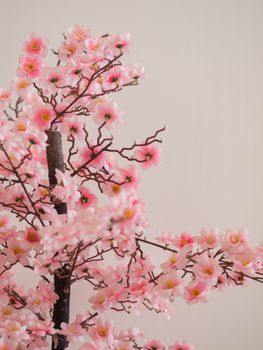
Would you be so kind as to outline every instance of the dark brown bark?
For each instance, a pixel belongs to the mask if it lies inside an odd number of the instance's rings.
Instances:
[[[55,272],[54,279],[55,292],[58,294],[59,298],[54,306],[53,315],[53,321],[56,329],[60,329],[62,322],[69,323],[70,307],[70,285],[68,276],[68,270],[66,265],[59,269]],[[63,172],[65,171],[64,164],[64,160],[62,142],[61,136],[60,132],[56,131],[47,131],[48,140],[46,150],[48,166],[48,173],[50,185],[53,186],[57,184],[55,173],[56,169],[58,169]],[[64,350],[68,346],[68,342],[66,336],[62,335],[53,337],[52,343],[52,350]],[[67,214],[67,203],[54,204],[58,214]]]

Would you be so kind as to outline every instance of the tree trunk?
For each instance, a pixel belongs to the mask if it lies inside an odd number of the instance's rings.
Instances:
[[[68,276],[68,270],[66,264],[63,267],[55,271],[54,277],[54,281],[55,291],[59,297],[57,301],[54,306],[53,315],[53,321],[56,329],[61,329],[61,322],[69,323],[70,303],[70,282]],[[63,172],[65,171],[61,134],[57,131],[46,131],[48,138],[46,150],[48,166],[48,173],[50,186],[53,186],[57,184],[57,182],[55,174],[55,170],[58,169]],[[68,342],[66,336],[62,335],[55,335],[52,340],[52,350],[64,350],[68,346]],[[67,214],[67,203],[61,203],[59,204],[55,204],[55,208],[58,214]]]

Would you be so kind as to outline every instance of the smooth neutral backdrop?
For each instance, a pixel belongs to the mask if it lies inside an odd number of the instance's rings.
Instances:
[[[56,48],[63,32],[76,23],[87,25],[96,35],[111,32],[132,34],[133,47],[126,59],[130,62],[140,62],[146,66],[146,78],[139,87],[127,89],[116,97],[120,107],[125,113],[125,123],[117,129],[120,144],[142,138],[163,125],[168,125],[164,140],[161,165],[143,174],[143,185],[141,189],[150,222],[149,234],[153,236],[160,231],[181,232],[186,229],[195,234],[204,226],[208,227],[217,226],[223,233],[226,228],[247,226],[253,243],[262,240],[263,226],[263,44],[263,0],[247,0],[129,0],[92,1],[88,0],[37,0],[8,1],[0,0],[0,29],[1,63],[0,86],[8,87],[15,71],[22,41],[33,31],[49,38],[50,44]],[[251,283],[250,287],[229,289],[223,293],[217,292],[212,294],[209,303],[189,306],[184,301],[175,301],[172,321],[166,320],[165,316],[145,313],[139,317],[113,314],[116,324],[125,328],[132,325],[140,326],[147,338],[157,338],[168,343],[179,338],[189,339],[200,350],[259,350],[263,348],[262,328],[263,298],[263,285]],[[74,299],[72,304],[76,311],[80,311],[89,296],[84,288],[73,291]],[[161,253],[153,249],[149,252],[157,262],[161,259]]]

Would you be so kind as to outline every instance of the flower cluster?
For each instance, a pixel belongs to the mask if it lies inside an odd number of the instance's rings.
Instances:
[[[78,345],[80,350],[129,350],[133,349],[150,350],[192,350],[192,346],[182,339],[167,347],[157,340],[145,342],[140,331],[134,328],[126,331],[118,331],[112,323],[102,319],[103,312],[107,310],[138,313],[143,308],[165,313],[170,317],[172,300],[180,296],[190,304],[206,300],[210,291],[233,285],[245,285],[250,278],[263,283],[263,246],[251,247],[244,229],[232,229],[221,235],[215,230],[202,229],[197,236],[184,231],[181,235],[162,234],[155,243],[146,237],[147,220],[144,213],[144,204],[136,191],[140,184],[139,168],[146,169],[159,163],[159,149],[157,145],[162,142],[160,135],[164,128],[158,130],[144,139],[119,148],[115,146],[113,132],[118,123],[125,118],[110,94],[138,84],[145,70],[137,65],[129,65],[122,62],[122,57],[130,48],[130,35],[109,34],[93,37],[86,27],[76,25],[69,30],[57,50],[53,50],[56,62],[54,66],[45,65],[44,59],[48,52],[46,40],[32,33],[23,45],[23,51],[11,88],[7,90],[0,90],[0,208],[0,350],[46,349],[52,337],[53,349],[61,342]],[[61,296],[52,281],[54,277],[64,283],[62,293],[68,293],[72,285],[84,280],[94,289],[85,306],[87,310],[71,321],[57,323],[55,307],[60,302]],[[16,283],[13,268],[18,265],[39,275],[39,281],[33,289],[27,289]],[[48,148],[52,146],[53,135],[62,137],[65,158],[52,168]],[[164,251],[164,262],[156,267],[142,248],[147,244]],[[116,264],[111,265],[112,258],[116,258]]]

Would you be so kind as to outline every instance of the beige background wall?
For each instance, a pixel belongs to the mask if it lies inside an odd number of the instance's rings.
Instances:
[[[133,48],[126,60],[145,64],[147,77],[139,87],[128,90],[116,98],[125,114],[125,122],[118,130],[120,141],[139,139],[163,125],[168,125],[162,152],[162,164],[145,174],[142,190],[151,224],[149,233],[153,235],[160,230],[169,230],[178,233],[186,229],[196,234],[202,226],[217,226],[221,229],[244,226],[248,227],[254,242],[262,240],[263,224],[263,32],[263,0],[164,0],[160,1],[118,0],[95,1],[85,0],[19,0],[0,0],[1,86],[7,87],[13,75],[20,50],[20,44],[32,30],[49,38],[54,48],[61,38],[60,34],[73,24],[78,23],[88,25],[97,35],[109,32],[132,33]],[[125,327],[132,324],[140,326],[148,337],[158,337],[169,344],[175,338],[184,337],[194,343],[199,350],[259,350],[263,348],[262,328],[263,296],[263,285],[252,283],[250,287],[227,290],[224,294],[215,292],[207,305],[188,306],[182,301],[175,302],[173,320],[168,322],[165,317],[146,313],[139,318],[115,314],[116,323]],[[88,296],[84,288],[73,293],[80,293],[84,302]],[[154,250],[150,252],[158,262],[161,255]],[[73,301],[77,311],[81,309],[79,298]]]

